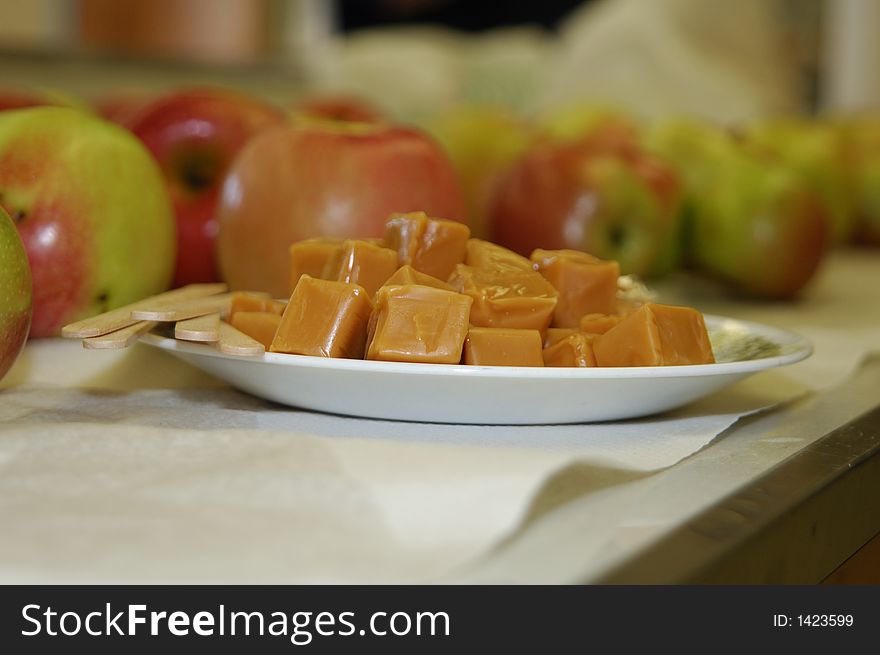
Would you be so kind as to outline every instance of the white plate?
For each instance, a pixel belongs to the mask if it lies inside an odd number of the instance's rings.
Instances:
[[[490,424],[545,424],[602,421],[632,418],[672,409],[708,395],[755,372],[797,362],[811,355],[812,345],[796,334],[763,325],[709,315],[705,316],[718,363],[709,365],[615,368],[551,368],[495,367],[400,363],[325,358],[271,353],[253,357],[228,356],[209,345],[182,341],[150,334],[141,337],[142,342],[165,350],[244,391],[269,400],[309,410],[383,419],[451,423]]]

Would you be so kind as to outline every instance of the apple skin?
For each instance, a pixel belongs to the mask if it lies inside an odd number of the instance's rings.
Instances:
[[[655,125],[646,137],[647,146],[675,163],[681,172],[685,190],[685,238],[686,258],[691,266],[725,282],[740,295],[766,299],[788,299],[798,295],[816,273],[830,242],[832,229],[827,207],[808,174],[802,168],[784,160],[779,154],[707,123],[680,119]]]
[[[173,286],[202,282],[213,282],[219,279],[215,258],[215,243],[218,227],[216,212],[222,181],[236,154],[249,139],[265,128],[286,121],[285,114],[277,108],[248,96],[221,89],[195,89],[175,91],[155,99],[123,119],[123,124],[140,139],[157,160],[165,178],[177,223],[178,254]]]
[[[461,221],[464,216],[464,201],[455,173],[441,148],[429,137],[416,129],[386,124],[346,123],[308,120],[270,128],[257,135],[241,151],[226,176],[218,213],[220,228],[217,243],[218,261],[223,278],[234,289],[266,290],[276,297],[289,296],[289,245],[295,241],[320,236],[350,238],[383,236],[385,220],[394,212],[424,211],[432,216]]]
[[[489,239],[488,218],[489,206],[499,181],[510,166],[524,154],[535,139],[535,130],[528,122],[500,108],[478,105],[464,105],[436,114],[424,123],[424,127],[443,147],[456,170],[467,204],[466,221],[474,238]]]
[[[752,297],[774,300],[796,297],[814,276],[831,242],[832,229],[827,210],[808,177],[795,167],[773,158],[760,157],[741,149],[715,162],[708,192],[696,198],[693,213],[690,255],[698,268],[729,283],[737,292]]]
[[[34,303],[31,337],[55,336],[63,325],[166,290],[171,280],[175,255],[174,219],[159,168],[140,142],[124,129],[84,112],[67,108],[41,107],[0,113],[0,203],[13,219],[24,244],[33,277]]]
[[[0,207],[0,379],[2,379],[12,366],[20,353],[27,339],[32,313],[32,283],[30,269],[23,245],[12,220],[4,210]]]
[[[329,120],[348,122],[363,122],[370,123],[381,122],[387,119],[382,112],[367,101],[357,96],[341,94],[327,94],[307,97],[294,104],[291,109],[294,114]]]
[[[840,133],[833,125],[813,120],[788,118],[765,121],[751,125],[744,135],[745,143],[759,151],[766,150],[800,171],[811,184],[831,221],[832,238],[835,243],[845,243],[851,240],[855,229],[854,192],[851,182],[844,142]]]
[[[526,256],[535,248],[583,250],[603,259],[617,259],[623,273],[654,277],[667,273],[677,265],[681,254],[680,185],[676,171],[664,161],[643,151],[633,143],[596,141],[588,138],[564,142],[545,141],[536,145],[508,171],[497,190],[490,214],[490,239]]]

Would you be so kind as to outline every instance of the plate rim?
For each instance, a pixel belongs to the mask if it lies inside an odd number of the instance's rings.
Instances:
[[[265,364],[317,369],[414,375],[430,375],[465,378],[482,378],[579,379],[664,378],[745,374],[790,365],[808,358],[814,351],[813,345],[803,336],[790,330],[760,323],[711,314],[703,314],[708,327],[724,322],[737,324],[753,334],[775,336],[774,341],[792,347],[791,352],[764,358],[695,365],[638,367],[533,367],[487,366],[380,361],[337,358],[328,358],[269,352],[259,355],[248,356],[230,355],[221,352],[211,344],[185,341],[150,333],[139,336],[139,342],[171,352]]]

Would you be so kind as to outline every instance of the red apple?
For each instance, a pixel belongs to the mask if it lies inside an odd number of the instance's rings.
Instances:
[[[680,254],[680,185],[675,171],[665,162],[639,149],[636,144],[614,140],[612,145],[602,140],[594,141],[590,137],[571,142],[546,141],[536,145],[510,169],[499,186],[490,213],[490,235],[493,241],[526,255],[536,248],[584,250],[604,259],[614,259],[620,263],[622,272],[645,276],[661,275],[674,267]]]
[[[120,125],[127,126],[142,109],[148,103],[154,98],[136,93],[115,93],[108,95],[102,96],[93,101],[92,108],[98,116]]]
[[[32,287],[30,270],[22,242],[11,219],[4,210],[0,207],[0,380],[4,377],[17,358],[26,340],[31,320],[32,304]]]
[[[391,213],[422,210],[434,216],[461,221],[464,215],[464,203],[454,170],[439,146],[421,131],[394,125],[308,120],[267,129],[252,139],[236,158],[225,181],[219,211],[218,260],[223,279],[236,289],[266,290],[278,297],[287,297],[289,273],[288,248],[295,241],[318,236],[347,237],[382,237],[385,221]]]
[[[363,99],[357,96],[338,94],[331,95],[317,95],[306,98],[296,103],[292,107],[293,114],[302,115],[329,120],[333,120],[349,122],[381,122],[385,118],[381,111]]]
[[[33,278],[33,317],[31,337],[56,335],[64,324],[164,291],[170,283],[175,255],[174,224],[170,205],[158,167],[143,145],[126,130],[87,113],[67,108],[37,107],[0,113],[0,205],[12,216],[25,247]]]
[[[147,147],[157,160],[163,172],[177,221],[178,255],[174,279],[175,287],[196,282],[210,282],[218,279],[214,248],[218,227],[216,211],[222,181],[235,155],[250,138],[266,127],[284,122],[285,116],[280,110],[262,101],[226,90],[203,89],[173,92],[153,100],[125,120],[125,124]]]

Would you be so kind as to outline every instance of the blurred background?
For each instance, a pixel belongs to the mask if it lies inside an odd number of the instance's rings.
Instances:
[[[123,90],[149,92],[186,84],[224,84],[286,102],[316,89],[359,93],[396,117],[409,120],[463,101],[488,102],[526,112],[536,112],[580,98],[613,103],[644,117],[682,112],[730,123],[773,114],[876,107],[880,101],[880,38],[880,4],[871,0],[742,0],[734,7],[707,0],[558,0],[493,2],[489,0],[47,0],[0,0],[0,76],[4,85],[36,85],[87,97]]]

